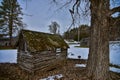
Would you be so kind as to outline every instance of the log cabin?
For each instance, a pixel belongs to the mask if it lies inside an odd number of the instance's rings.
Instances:
[[[21,30],[17,44],[18,51],[17,60],[18,64],[21,68],[30,72],[33,72],[37,70],[46,71],[54,68],[58,68],[57,67],[62,65],[66,62],[67,50],[69,47],[68,45],[61,36],[56,34],[52,34],[40,32],[33,31],[27,30]]]

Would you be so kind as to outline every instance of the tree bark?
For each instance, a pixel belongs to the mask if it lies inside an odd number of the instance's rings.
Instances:
[[[13,29],[13,2],[11,0],[10,4],[11,4],[9,16],[9,31],[10,43],[9,45],[12,47],[12,41]]]
[[[91,29],[90,44],[90,48],[88,57],[87,68],[87,76],[93,80],[109,80],[109,0],[90,0],[91,4],[90,9],[91,7]]]
[[[9,46],[12,46],[12,40],[13,28],[13,20],[11,16],[10,15],[9,24],[9,32],[10,42]]]

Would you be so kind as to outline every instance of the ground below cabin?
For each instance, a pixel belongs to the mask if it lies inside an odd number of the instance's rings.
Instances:
[[[33,77],[30,73],[26,73],[28,72],[22,70],[17,64],[4,63],[0,63],[0,80],[39,80],[47,77],[50,76],[58,74],[62,74],[63,76],[63,77],[59,79],[54,79],[57,80],[89,80],[91,79],[87,79],[85,76],[84,71],[85,73],[85,68],[81,67],[75,67],[75,64],[83,64],[87,62],[84,60],[78,60],[80,61],[76,60],[67,60],[67,63],[62,67],[57,67],[57,69],[55,68],[50,70],[46,72],[42,72],[38,71],[34,73],[34,75]],[[116,73],[110,72],[112,80],[120,80],[120,74]]]

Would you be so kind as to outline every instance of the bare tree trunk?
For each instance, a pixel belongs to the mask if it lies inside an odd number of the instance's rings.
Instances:
[[[87,69],[87,76],[91,78],[93,80],[109,80],[109,13],[108,15],[109,11],[109,0],[90,0],[91,4],[91,31],[90,45],[90,49],[88,58]]]
[[[13,3],[14,2],[10,1],[11,7],[10,6],[11,10],[10,9],[11,12],[9,14],[9,31],[10,43],[9,45],[12,47],[12,40],[13,28]]]
[[[9,45],[12,46],[12,32],[13,22],[11,17],[10,16],[9,27],[9,31],[10,43]]]

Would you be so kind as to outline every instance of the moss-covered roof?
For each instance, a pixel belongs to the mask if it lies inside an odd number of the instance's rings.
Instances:
[[[28,50],[32,52],[36,51],[51,50],[55,48],[62,48],[67,49],[68,47],[68,45],[67,44],[61,36],[55,34],[51,34],[40,32],[33,31],[27,30],[22,30],[22,32],[21,32],[25,41],[26,41],[28,49],[30,49]]]

